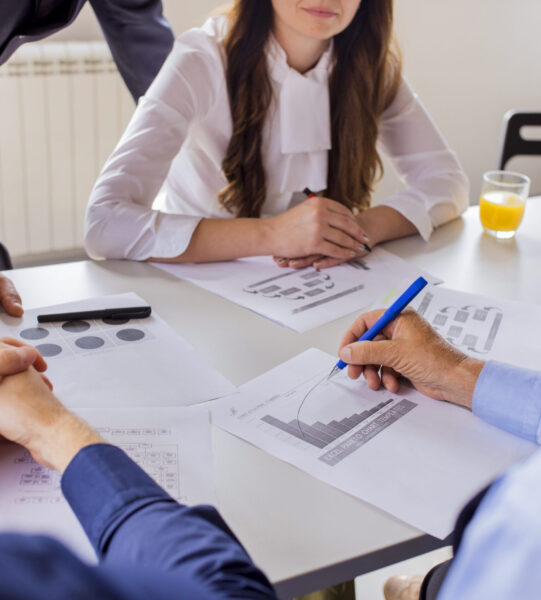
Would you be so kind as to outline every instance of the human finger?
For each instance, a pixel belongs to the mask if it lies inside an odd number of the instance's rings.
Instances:
[[[337,213],[329,212],[328,224],[332,227],[342,231],[356,240],[359,250],[366,250],[365,245],[370,239],[368,235],[359,224],[354,217],[348,217]]]
[[[348,365],[348,377],[351,379],[358,379],[363,373],[364,367],[359,365]]]
[[[50,391],[53,391],[53,385],[49,378],[45,375],[42,372],[40,375],[45,384],[49,387]]]
[[[348,249],[354,253],[349,253],[349,259],[353,258],[360,252],[366,251],[365,249],[359,241],[353,236],[340,229],[334,227],[329,224],[321,226],[320,234],[323,239],[337,246]]]
[[[308,266],[312,266],[315,262],[321,259],[321,255],[316,254],[314,255],[310,255],[305,257],[301,257],[289,259],[289,267],[296,269],[303,268]]]
[[[373,390],[377,390],[380,388],[381,382],[379,371],[379,367],[375,365],[366,365],[363,371],[363,375],[367,384],[369,388]]]
[[[0,303],[8,314],[15,317],[21,317],[24,312],[22,305],[22,301],[13,283],[6,277],[0,274]]]
[[[369,328],[372,325],[378,320],[385,311],[381,309],[361,314],[350,327],[344,335],[339,345],[339,353],[343,347],[357,341]]]
[[[399,387],[398,374],[392,368],[388,367],[382,367],[380,375],[382,384],[388,391],[392,393],[396,393]]]
[[[36,354],[40,354],[33,348],[28,346],[14,347],[5,346],[0,351],[0,376],[6,376],[16,374],[26,370],[33,364],[36,359]]]
[[[357,341],[341,348],[340,353],[340,358],[348,364],[367,365],[371,365],[394,366],[397,358],[396,346],[396,342],[389,340],[380,340],[378,341]]]
[[[339,265],[347,262],[347,260],[330,258],[328,257],[322,257],[314,262],[313,266],[318,269],[324,269]]]
[[[367,250],[362,250],[357,253],[356,256],[348,259],[338,259],[327,257],[323,257],[316,262],[314,262],[314,267],[319,269],[323,269],[333,267],[356,259],[361,258],[367,254]]]
[[[273,259],[276,264],[280,267],[285,267],[289,266],[289,259],[285,257],[283,257],[273,256]]]
[[[313,246],[313,250],[321,255],[345,261],[350,260],[356,256],[356,251],[352,249],[343,247],[339,244],[336,244],[327,240],[326,235],[318,240],[315,240]]]
[[[10,337],[3,337],[5,338],[0,338],[0,342],[16,347],[21,348],[30,348],[34,353],[35,359],[32,364],[37,371],[42,372],[47,369],[47,364],[38,349],[25,343],[18,339]]]

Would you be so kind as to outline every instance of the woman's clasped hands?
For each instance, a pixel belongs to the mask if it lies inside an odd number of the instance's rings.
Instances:
[[[302,268],[308,266],[319,268],[331,267],[367,254],[365,245],[370,244],[370,237],[357,221],[352,211],[345,206],[331,199],[314,196],[281,214],[266,220],[266,224],[271,237],[271,244],[274,249],[274,260],[279,267]]]

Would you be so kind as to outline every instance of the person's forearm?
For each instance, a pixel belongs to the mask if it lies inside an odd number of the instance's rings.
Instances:
[[[89,444],[103,442],[101,436],[71,412],[53,395],[40,374],[35,368],[31,367],[25,371],[2,378],[1,387],[0,432],[9,440],[25,447],[37,462],[48,467],[62,472],[80,449]],[[36,368],[43,370],[45,364],[42,359],[36,362]]]
[[[98,444],[85,448],[75,457],[66,470],[62,479],[62,491],[87,534],[99,557],[112,568],[117,565],[153,568],[178,579],[177,591],[182,588],[182,582],[189,582],[192,589],[201,591],[189,598],[251,598],[260,600],[276,598],[272,587],[264,575],[254,564],[214,508],[208,506],[188,507],[178,504],[120,449],[106,444]]]
[[[357,215],[357,221],[370,237],[370,245],[372,245],[399,238],[417,234],[418,232],[417,228],[399,212],[390,207],[381,205],[370,208],[362,212]]]
[[[243,257],[272,254],[272,244],[268,230],[266,219],[250,218],[234,218],[232,219],[202,219],[195,230],[187,248],[180,256],[169,258],[151,258],[147,260],[159,262],[205,262],[234,260]]]
[[[541,444],[541,372],[491,360],[487,362],[480,374],[473,395],[473,412],[482,419],[495,426],[536,443]]]
[[[80,450],[89,445],[103,443],[104,439],[95,431],[83,421],[70,412],[66,410],[51,423],[43,435],[37,434],[30,446],[40,449],[32,453],[41,461],[62,474],[70,463]]]

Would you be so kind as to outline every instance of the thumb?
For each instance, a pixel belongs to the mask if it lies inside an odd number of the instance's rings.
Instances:
[[[396,344],[391,340],[383,340],[379,341],[368,341],[356,342],[346,346],[340,351],[340,357],[345,363],[353,365],[367,365],[374,364],[393,367],[396,357]]]
[[[0,376],[6,376],[18,373],[24,371],[33,364],[39,354],[37,349],[27,346],[16,348],[7,348],[0,350]]]
[[[8,314],[15,317],[21,317],[24,311],[23,310],[21,299],[16,289],[11,280],[3,276],[0,279],[0,302]]]

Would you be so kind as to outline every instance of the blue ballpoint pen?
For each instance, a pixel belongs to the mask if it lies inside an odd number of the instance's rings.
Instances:
[[[370,341],[381,332],[383,328],[398,316],[406,307],[422,290],[428,283],[423,277],[419,277],[416,281],[411,284],[408,288],[384,313],[357,341]],[[326,379],[329,379],[348,365],[340,359]]]

